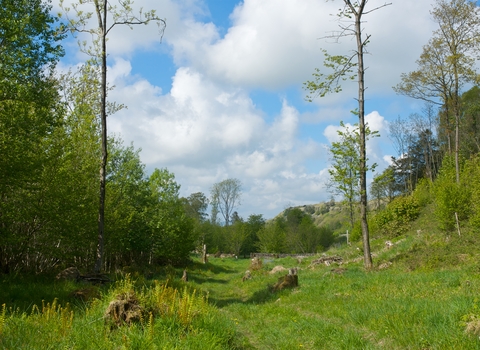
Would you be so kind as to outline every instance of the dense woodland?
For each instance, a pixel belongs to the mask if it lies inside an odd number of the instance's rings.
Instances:
[[[51,14],[49,2],[37,0],[2,0],[0,8],[0,153],[0,273],[27,272],[53,272],[73,265],[90,272],[95,265],[98,239],[99,171],[101,167],[100,64],[94,60],[87,62],[77,70],[61,75],[55,69],[64,52],[62,41],[67,34],[60,20]],[[426,101],[425,108],[417,114],[400,118],[391,123],[390,135],[399,153],[387,169],[375,176],[370,186],[369,223],[373,234],[399,235],[418,214],[421,207],[433,201],[435,205],[435,219],[444,231],[454,231],[466,226],[477,231],[480,224],[480,93],[477,74],[471,70],[473,57],[480,47],[479,17],[476,5],[467,1],[440,1],[436,10],[446,6],[467,8],[470,33],[464,33],[457,27],[459,38],[442,37],[441,32],[435,33],[418,61],[418,70],[400,77],[397,92]],[[318,226],[313,217],[329,211],[334,206],[326,205],[313,210],[291,208],[267,223],[261,214],[242,219],[212,186],[212,194],[194,193],[184,199],[179,196],[180,185],[168,169],[156,169],[148,175],[140,159],[140,150],[126,144],[118,137],[110,136],[106,179],[104,252],[102,270],[111,272],[126,266],[143,266],[151,264],[184,264],[193,252],[206,244],[209,253],[223,252],[246,256],[255,251],[282,253],[316,253],[341,240],[338,233],[353,227],[352,239],[359,239],[358,214],[358,173],[349,171],[350,196],[346,197],[346,224],[338,226]],[[452,53],[445,47],[457,39],[467,47]],[[112,103],[107,106],[109,115],[122,106]],[[449,21],[438,14],[435,18],[440,27]],[[238,199],[241,193],[238,182],[233,182],[237,186],[234,198]],[[347,145],[358,141],[354,138],[346,138]],[[210,205],[213,209],[210,215],[206,212]],[[220,213],[225,221],[216,216]]]

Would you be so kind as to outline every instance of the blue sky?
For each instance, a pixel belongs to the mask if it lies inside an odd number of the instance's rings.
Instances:
[[[129,108],[109,117],[109,132],[120,136],[126,143],[142,149],[141,157],[149,173],[155,168],[167,168],[176,175],[183,197],[195,192],[204,192],[208,197],[213,184],[228,178],[237,178],[244,184],[241,205],[236,209],[244,219],[251,214],[261,214],[270,219],[288,206],[318,203],[329,199],[331,195],[325,187],[328,177],[329,156],[328,147],[335,138],[341,120],[352,125],[357,120],[349,112],[356,107],[356,83],[345,83],[342,93],[306,103],[302,84],[311,77],[316,67],[323,68],[321,47],[332,54],[350,54],[355,48],[355,42],[347,37],[337,43],[321,39],[339,28],[335,15],[344,1],[301,0],[136,0],[133,8],[155,9],[158,15],[167,20],[167,28],[161,41],[155,24],[133,28],[117,27],[110,33],[108,44],[109,81],[115,88],[108,97],[112,100],[126,104]],[[423,103],[394,94],[392,87],[399,82],[400,74],[415,70],[416,61],[436,26],[429,17],[434,0],[391,0],[392,5],[373,12],[365,18],[365,32],[372,36],[368,46],[366,82],[366,115],[370,126],[382,135],[369,144],[369,158],[378,163],[380,171],[388,165],[388,159],[395,154],[388,136],[388,122],[399,116],[405,118],[423,108]],[[71,38],[66,44],[67,56],[62,60],[61,69],[67,69],[86,60]],[[384,4],[384,0],[370,0],[367,6],[371,9]],[[53,0],[54,10],[59,11],[58,0]],[[92,11],[88,4],[83,9]]]

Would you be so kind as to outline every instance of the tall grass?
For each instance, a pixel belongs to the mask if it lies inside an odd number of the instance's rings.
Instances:
[[[55,298],[52,303],[44,302],[39,306],[34,305],[29,312],[11,308],[3,309],[0,318],[0,348],[11,349],[177,349],[230,349],[241,348],[241,338],[237,335],[234,324],[222,315],[216,308],[209,304],[206,297],[185,287],[181,290],[155,280],[151,285],[139,286],[127,276],[118,282],[103,294],[101,298],[93,300],[86,308],[73,310],[70,305],[61,306]],[[141,305],[142,315],[139,322],[113,324],[105,320],[104,314],[110,301],[125,293],[135,295]]]

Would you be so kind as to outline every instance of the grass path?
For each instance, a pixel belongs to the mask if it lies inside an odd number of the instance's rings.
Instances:
[[[195,288],[209,293],[209,299],[229,318],[235,322],[238,332],[246,338],[244,349],[480,349],[480,340],[464,332],[461,323],[463,317],[476,309],[475,302],[480,285],[479,277],[460,270],[451,271],[407,272],[393,269],[365,273],[360,265],[348,265],[344,274],[331,273],[331,267],[319,266],[313,270],[308,268],[308,262],[302,263],[299,273],[299,287],[275,293],[270,292],[268,286],[274,284],[283,273],[271,275],[267,272],[277,265],[282,265],[288,268],[298,264],[294,259],[280,259],[269,262],[259,271],[253,271],[253,279],[242,282],[242,276],[249,267],[250,260],[214,259],[206,266],[199,265],[190,272]]]

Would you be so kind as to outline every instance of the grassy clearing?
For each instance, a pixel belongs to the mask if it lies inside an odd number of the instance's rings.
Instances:
[[[394,247],[386,250],[385,239],[372,239],[376,269],[368,272],[363,270],[362,254],[356,245],[329,250],[328,254],[341,256],[344,261],[341,266],[309,265],[315,257],[298,260],[292,258],[264,259],[261,269],[252,270],[249,259],[212,259],[205,266],[197,260],[187,268],[189,280],[186,284],[180,281],[182,270],[169,269],[151,279],[145,279],[142,275],[126,276],[110,287],[97,288],[90,302],[75,301],[71,293],[86,286],[67,282],[47,283],[37,278],[11,278],[0,280],[0,348],[9,349],[480,349],[480,271],[477,233],[466,230],[461,236],[438,234],[426,220],[420,230],[405,236],[391,238]],[[122,295],[132,297],[142,308],[138,319],[130,323],[104,320],[104,314],[110,302]],[[287,272],[269,273],[277,264],[286,268],[299,267],[299,287],[274,293],[270,287]],[[252,279],[241,281],[247,269],[251,269]]]
[[[478,337],[467,334],[461,320],[474,310],[480,284],[480,278],[462,270],[446,271],[407,271],[393,267],[379,271],[366,272],[357,264],[353,263],[343,266],[347,269],[341,274],[332,272],[332,267],[320,266],[313,269],[307,268],[308,261],[302,263],[299,278],[300,286],[295,289],[273,294],[268,291],[268,285],[273,284],[281,273],[271,276],[266,272],[278,263],[286,267],[296,266],[296,262],[291,259],[279,259],[265,265],[263,271],[257,271],[252,280],[242,282],[243,271],[248,268],[249,261],[218,261],[228,272],[213,273],[196,286],[209,292],[222,312],[234,322],[239,332],[249,339],[251,348],[272,349],[428,349],[480,349]]]

